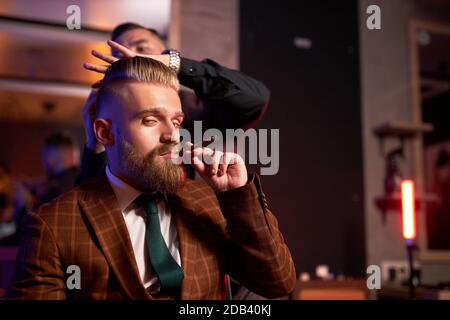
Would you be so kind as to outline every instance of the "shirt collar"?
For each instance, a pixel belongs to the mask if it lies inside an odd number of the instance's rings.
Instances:
[[[121,179],[114,175],[110,170],[109,165],[106,165],[106,174],[109,182],[115,194],[119,204],[121,211],[124,212],[137,197],[143,193],[128,184]],[[163,194],[165,201],[167,201],[167,195]]]
[[[106,167],[106,174],[109,182],[115,194],[119,204],[121,211],[125,211],[126,208],[142,193],[119,178],[113,174],[110,169],[108,164]]]

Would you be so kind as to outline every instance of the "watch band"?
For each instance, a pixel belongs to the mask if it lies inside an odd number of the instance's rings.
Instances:
[[[176,50],[172,49],[167,49],[162,52],[162,54],[169,54],[169,68],[174,72],[177,74],[179,73],[181,63],[180,52]]]

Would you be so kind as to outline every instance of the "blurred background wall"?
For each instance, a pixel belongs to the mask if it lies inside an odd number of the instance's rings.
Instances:
[[[259,6],[257,1],[241,1],[240,21],[241,25],[240,49],[242,70],[265,82],[271,90],[271,100],[269,108],[260,126],[280,129],[280,170],[277,175],[264,177],[263,184],[272,207],[280,218],[280,223],[293,253],[298,271],[314,274],[316,265],[327,264],[335,275],[360,276],[365,275],[365,237],[364,228],[361,123],[359,90],[358,25],[357,1],[338,2],[334,1],[300,1],[280,3],[272,1]]]

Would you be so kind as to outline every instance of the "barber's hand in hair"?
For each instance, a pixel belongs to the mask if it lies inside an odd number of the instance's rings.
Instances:
[[[193,167],[199,174],[214,190],[217,193],[241,187],[247,183],[247,172],[245,163],[240,155],[230,152],[223,152],[205,147],[195,147],[192,152],[188,150],[184,151],[184,154],[191,156]],[[188,142],[185,147],[186,149],[190,149],[192,145]]]
[[[167,66],[169,66],[169,55],[149,55],[139,54],[124,46],[112,40],[108,40],[107,43],[110,47],[120,53],[121,57],[129,58],[137,56],[147,57],[152,59],[157,60],[163,63]],[[109,64],[107,66],[98,64],[88,63],[84,63],[84,68],[88,70],[100,73],[105,73],[109,65],[118,60],[119,59],[111,55],[102,53],[96,50],[92,50],[91,54]],[[98,86],[98,83],[94,84],[94,85]]]
[[[82,112],[83,120],[87,138],[86,145],[89,149],[98,153],[104,151],[104,147],[97,140],[94,131],[93,127],[93,123],[95,119],[95,113],[97,93],[98,89],[92,89],[83,107]]]

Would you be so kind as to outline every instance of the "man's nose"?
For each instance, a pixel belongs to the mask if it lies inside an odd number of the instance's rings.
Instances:
[[[171,123],[166,126],[165,125],[165,129],[161,135],[161,142],[166,143],[179,143],[180,139],[180,137],[179,130]]]

